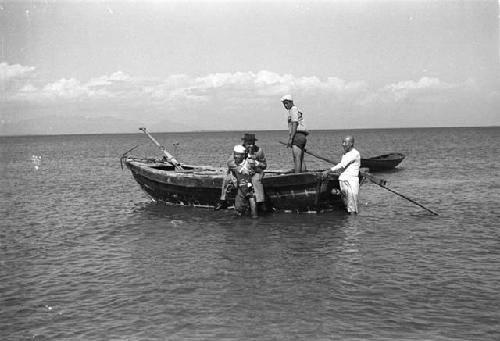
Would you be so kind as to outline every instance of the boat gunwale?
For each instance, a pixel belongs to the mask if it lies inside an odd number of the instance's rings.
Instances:
[[[368,160],[371,161],[392,161],[401,160],[401,161],[406,158],[406,155],[405,154],[394,152],[396,153],[389,153],[383,154],[376,156],[368,158],[361,158],[362,161]],[[394,156],[396,157],[391,157]]]
[[[210,166],[197,166],[182,164],[183,167],[188,167],[193,169],[177,170],[172,165],[172,169],[158,169],[154,166],[169,165],[169,163],[163,162],[145,162],[134,159],[127,159],[125,163],[130,164],[147,172],[164,175],[168,175],[170,177],[180,177],[184,176],[189,177],[199,176],[214,177],[224,177],[227,172],[227,168],[222,167],[218,168]],[[287,176],[287,177],[302,176],[305,174],[316,176],[328,169],[317,169],[299,173],[294,173],[293,169],[288,170],[282,169],[278,169],[274,170],[264,170],[264,174],[270,177]]]

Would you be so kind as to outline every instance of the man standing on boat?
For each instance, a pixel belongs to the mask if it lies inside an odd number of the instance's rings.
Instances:
[[[354,147],[354,136],[345,136],[342,142],[342,146],[344,150],[344,154],[342,155],[341,162],[331,168],[323,173],[325,177],[330,171],[335,172],[340,172],[339,178],[339,182],[342,195],[348,214],[358,214],[359,175],[359,172],[361,160],[359,152]]]
[[[265,195],[262,180],[267,164],[265,154],[262,148],[255,144],[256,139],[254,134],[245,133],[242,139],[242,145],[245,149],[244,157],[247,161],[250,168],[253,174],[251,180],[257,206],[257,210],[261,212],[265,212]],[[227,208],[226,196],[230,186],[235,180],[229,165],[235,161],[232,156],[228,161],[228,176],[223,181],[220,200],[214,210],[218,210]]]
[[[292,95],[285,95],[280,99],[288,113],[288,125],[289,137],[287,147],[291,147],[293,156],[295,173],[306,171],[306,166],[304,160],[304,151],[307,140],[307,136],[309,133],[305,127],[302,112],[294,105]]]

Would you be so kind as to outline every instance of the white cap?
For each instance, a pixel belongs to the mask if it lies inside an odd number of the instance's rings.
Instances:
[[[246,148],[242,145],[235,145],[233,151],[236,153],[244,153],[246,152]]]
[[[284,102],[285,100],[289,101],[293,101],[292,96],[289,94],[282,96],[280,100],[282,101],[280,102]]]

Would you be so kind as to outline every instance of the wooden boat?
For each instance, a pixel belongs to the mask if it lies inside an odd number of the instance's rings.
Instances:
[[[385,154],[377,156],[370,158],[361,158],[361,167],[369,168],[371,172],[376,171],[390,170],[393,169],[402,162],[405,157],[405,155],[401,153],[388,153],[390,154]]]
[[[134,178],[144,191],[156,200],[174,204],[187,205],[210,208],[217,204],[220,196],[223,179],[226,173],[226,169],[207,166],[193,166],[182,164],[181,167],[176,167],[171,163],[162,159],[140,159],[126,156],[122,160],[131,172]],[[346,209],[341,199],[338,178],[337,174],[330,174],[324,179],[322,175],[322,170],[315,170],[297,174],[287,170],[266,170],[263,182],[267,202],[269,207],[276,211],[307,212],[317,212],[334,209]],[[234,205],[234,193],[228,197],[228,205]]]

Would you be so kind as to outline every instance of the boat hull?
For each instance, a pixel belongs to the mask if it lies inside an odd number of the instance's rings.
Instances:
[[[391,170],[396,168],[404,159],[406,155],[399,153],[392,153],[386,154],[370,158],[361,158],[361,167],[369,168],[371,172],[378,171]]]
[[[204,207],[213,207],[218,201],[220,197],[223,178],[225,173],[221,170],[208,171],[203,174],[201,170],[190,172],[178,173],[172,166],[161,163],[147,163],[139,161],[127,161],[125,163],[132,173],[134,178],[144,191],[150,195],[153,199],[169,203],[183,205],[188,205]],[[234,197],[230,196],[229,200],[232,205]]]
[[[176,171],[173,166],[167,163],[148,160],[141,160],[129,158],[125,163],[142,189],[154,199],[168,203],[182,205],[186,205],[211,208],[219,202],[223,180],[226,174],[226,170],[222,168],[202,167],[183,165],[184,171]],[[266,195],[267,206],[275,211],[308,212],[317,212],[333,209],[345,209],[341,198],[337,174],[330,174],[324,179],[321,170],[295,174],[289,171],[273,170],[275,171],[266,171],[262,181]],[[233,206],[235,192],[228,194],[228,204]]]

